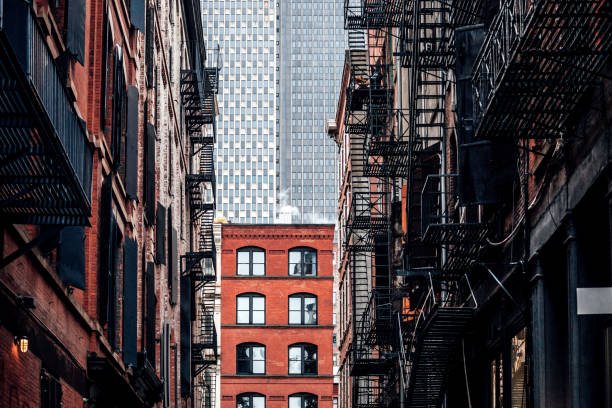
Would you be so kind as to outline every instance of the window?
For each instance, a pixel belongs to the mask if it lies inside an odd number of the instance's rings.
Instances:
[[[265,324],[265,297],[260,294],[243,294],[238,296],[237,297],[237,324]]]
[[[237,371],[238,374],[265,374],[265,346],[257,343],[246,343],[237,345],[236,351]]]
[[[236,408],[265,408],[265,396],[261,394],[253,393],[247,393],[243,394],[239,394],[236,398]]]
[[[489,362],[490,375],[489,379],[490,385],[489,399],[491,408],[502,408],[509,399],[511,407],[524,407],[527,403],[527,390],[529,382],[528,373],[528,368],[526,364],[526,339],[527,335],[526,328],[522,327],[515,335],[510,338],[506,338],[502,343],[502,350],[497,351]],[[505,391],[510,395],[505,395]]]
[[[528,368],[526,364],[526,328],[522,328],[511,340],[511,377],[512,393],[511,398],[512,402],[511,407],[525,407],[527,403],[527,372]]]
[[[317,396],[311,394],[303,393],[298,394],[294,394],[289,397],[289,408],[317,408]]]
[[[250,276],[261,276],[265,275],[265,251],[260,248],[250,247],[237,250],[237,275]]]
[[[289,347],[289,374],[317,374],[317,346],[312,344],[308,344],[297,344]]]
[[[50,375],[47,371],[43,369],[40,376],[41,382],[40,386],[41,392],[41,408],[60,408],[62,405],[62,389],[61,384],[58,379]]]
[[[491,375],[490,382],[491,387],[490,392],[490,408],[501,408],[503,401],[503,384],[502,369],[503,359],[501,353],[497,358],[496,358],[491,361],[490,364]]]
[[[317,324],[317,299],[314,295],[306,294],[298,294],[289,296],[289,324]]]
[[[316,267],[316,250],[309,248],[296,248],[289,251],[289,275],[306,276],[316,276],[317,272]]]

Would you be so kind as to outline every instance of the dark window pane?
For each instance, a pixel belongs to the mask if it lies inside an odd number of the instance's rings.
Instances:
[[[239,360],[238,363],[237,369],[239,373],[250,373],[250,361],[248,360]]]

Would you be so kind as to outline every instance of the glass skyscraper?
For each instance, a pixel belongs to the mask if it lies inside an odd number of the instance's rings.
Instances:
[[[219,43],[221,50],[222,68],[220,72],[219,95],[219,114],[217,122],[216,166],[217,180],[217,213],[226,217],[232,222],[247,223],[273,223],[276,218],[277,166],[277,118],[278,40],[276,31],[278,10],[277,2],[265,0],[232,1],[214,0],[202,1],[203,25],[206,43],[211,51]]]
[[[290,218],[292,222],[306,223],[333,222],[335,218],[337,182],[335,173],[336,147],[325,131],[326,119],[334,119],[337,106],[339,86],[344,63],[345,37],[343,26],[343,0],[283,0],[280,4],[280,78],[279,121],[280,129],[279,210],[281,218]]]
[[[232,222],[247,223],[296,222],[300,223],[333,222],[336,207],[335,146],[325,133],[325,120],[335,118],[338,87],[341,78],[344,60],[343,0],[250,0],[246,1],[224,0],[202,0],[203,24],[206,42],[211,50],[219,44],[221,49],[222,67],[220,74],[219,111],[217,126],[217,212]]]

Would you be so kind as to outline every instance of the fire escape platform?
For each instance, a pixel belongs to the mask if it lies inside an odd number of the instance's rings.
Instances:
[[[493,21],[479,55],[474,65],[474,99],[475,116],[480,121],[476,131],[475,139],[535,139],[560,137],[572,131],[571,114],[575,111],[587,89],[597,84],[599,72],[606,67],[612,48],[612,6],[606,1],[574,1],[546,0],[531,2],[513,0],[506,3]]]
[[[403,19],[403,0],[364,0],[356,4],[350,0],[345,0],[345,6],[344,10],[345,14],[345,29],[366,29],[400,27]]]
[[[473,317],[475,309],[462,307],[439,307],[432,312],[424,326],[421,333],[417,335],[417,343],[410,366],[409,383],[407,395],[407,407],[420,408],[427,408],[439,405],[444,387],[448,379],[449,370],[455,359],[459,342]]]
[[[392,368],[397,364],[397,360],[388,358],[371,358],[367,359],[357,359],[353,364],[351,368],[350,375],[354,376],[385,375],[389,373]]]
[[[18,224],[89,225],[88,218],[91,212],[91,191],[92,151],[84,124],[74,109],[52,56],[34,15],[30,5],[24,3],[9,9],[5,8],[0,35],[0,218]]]
[[[442,224],[429,224],[426,229],[423,235],[423,242],[430,244],[463,244],[467,243],[476,244],[484,243],[492,231],[492,225],[485,223],[444,223]]]

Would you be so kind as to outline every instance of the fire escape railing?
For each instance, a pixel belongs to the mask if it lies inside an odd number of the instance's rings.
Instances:
[[[607,63],[612,45],[611,4],[606,1],[506,0],[492,22],[474,67],[473,85],[475,118],[477,124],[476,137],[485,139],[550,138],[561,137],[571,131],[570,117],[588,88],[596,82],[597,76]]]
[[[380,28],[399,27],[402,20],[402,7],[405,0],[345,0],[344,5],[344,13],[345,29],[351,29]]]
[[[86,225],[90,214],[92,159],[92,150],[85,127],[74,108],[43,33],[39,27],[31,4],[6,2],[1,6],[0,51],[0,106],[0,120],[4,134],[0,140],[0,217],[15,223],[29,224]]]
[[[478,305],[467,274],[456,280],[445,279],[436,281],[430,275],[427,280],[428,289],[422,301],[412,310],[400,320],[400,328],[410,334],[403,339],[404,352],[407,360],[406,407],[418,407],[439,406],[442,400],[450,369],[457,356],[457,349],[464,334],[471,322]]]

